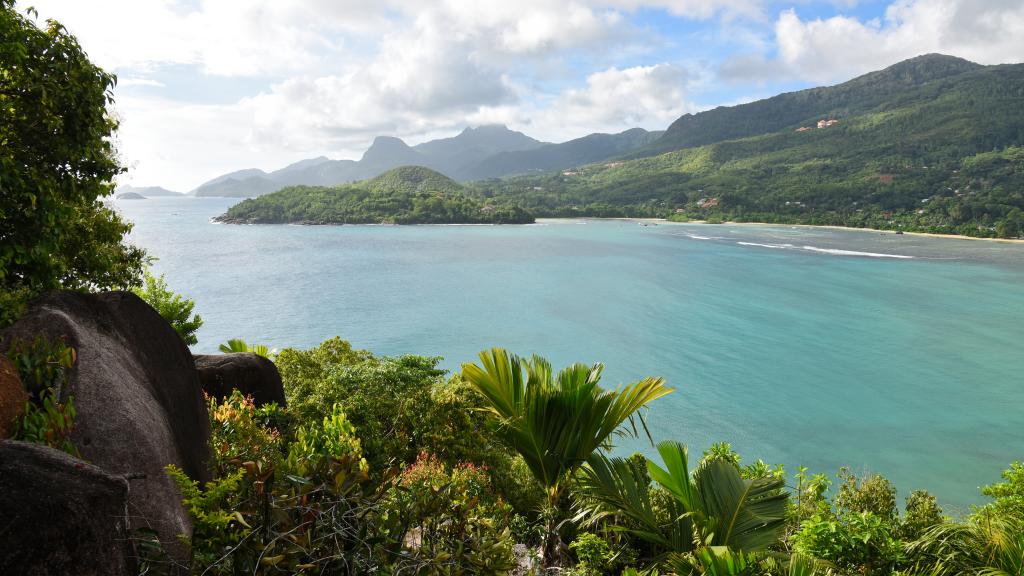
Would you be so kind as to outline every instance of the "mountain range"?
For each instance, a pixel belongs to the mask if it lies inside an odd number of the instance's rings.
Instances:
[[[788,93],[755,102],[683,116],[674,122],[662,137],[617,159],[556,172],[475,183],[482,195],[510,199],[536,216],[667,216],[698,219],[838,225],[1012,238],[1024,233],[1024,64],[983,66],[955,57],[933,54],[917,57],[837,85]]]
[[[374,177],[396,167],[411,165],[428,167],[459,181],[465,181],[563,169],[620,155],[653,142],[662,134],[636,128],[617,134],[594,134],[557,144],[542,142],[501,125],[486,125],[467,129],[453,137],[434,140],[411,146],[399,138],[378,136],[359,160],[332,160],[323,156],[297,162],[279,170],[268,172],[254,168],[232,172],[205,182],[190,193],[197,196],[255,197],[294,185],[326,186],[350,183]]]

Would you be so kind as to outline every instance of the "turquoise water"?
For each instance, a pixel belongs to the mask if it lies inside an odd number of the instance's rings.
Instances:
[[[276,347],[308,347],[336,334],[376,353],[439,355],[451,370],[491,345],[545,355],[557,366],[576,361],[606,363],[605,384],[616,385],[649,375],[664,376],[677,392],[654,404],[649,419],[654,439],[680,439],[698,454],[714,441],[729,441],[748,462],[759,458],[832,475],[841,466],[884,473],[902,490],[927,488],[954,509],[982,502],[976,487],[998,480],[999,472],[1024,453],[1024,246],[850,231],[765,226],[657,225],[615,221],[551,221],[529,226],[233,226],[208,223],[234,201],[190,198],[116,202],[136,227],[131,239],[151,253],[173,288],[194,298],[205,321],[196,351],[213,352],[219,343],[235,336]],[[619,451],[652,450],[637,439],[620,443]]]

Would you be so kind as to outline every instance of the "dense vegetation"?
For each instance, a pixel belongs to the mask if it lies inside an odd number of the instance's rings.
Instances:
[[[642,407],[670,391],[659,378],[648,378],[611,392],[598,386],[602,366],[574,365],[556,373],[542,358],[523,359],[497,349],[448,378],[436,367],[438,358],[376,356],[336,338],[310,350],[287,349],[271,356],[283,375],[289,407],[258,407],[239,395],[209,403],[218,478],[202,488],[176,470],[171,470],[195,519],[193,573],[471,574],[546,573],[550,569],[578,576],[633,574],[833,575],[1018,574],[1024,563],[1024,465],[1016,463],[1004,473],[1004,482],[982,489],[993,500],[962,519],[948,518],[930,493],[914,490],[898,508],[895,488],[883,476],[841,470],[834,480],[801,468],[795,475],[759,460],[747,465],[726,443],[711,445],[695,463],[685,445],[672,440],[658,443],[658,459],[612,457],[608,440],[637,428],[623,424],[642,415]],[[152,549],[145,566],[158,569],[165,560]]]
[[[144,253],[122,241],[130,226],[100,200],[112,193],[114,176],[121,172],[110,140],[117,122],[106,112],[115,78],[90,62],[74,37],[53,20],[42,29],[15,10],[13,0],[0,0],[0,121],[0,321],[0,325],[11,322],[28,299],[48,289],[101,289],[122,288],[139,283]]]
[[[469,197],[458,183],[428,168],[408,166],[393,169],[375,178],[354,184],[334,187],[294,186],[268,195],[246,200],[230,208],[219,220],[230,223],[372,224],[513,223],[531,223],[534,217],[519,207],[506,202]]]
[[[477,182],[473,187],[479,197],[511,200],[538,216],[671,216],[695,219],[839,225],[961,234],[986,237],[1017,237],[1024,229],[1024,65],[980,67],[951,57],[926,56],[833,87],[808,90],[740,106],[717,109],[681,119],[644,153],[652,155],[590,165],[558,173]],[[837,124],[818,129],[817,120],[836,119]],[[816,127],[798,133],[798,126]]]

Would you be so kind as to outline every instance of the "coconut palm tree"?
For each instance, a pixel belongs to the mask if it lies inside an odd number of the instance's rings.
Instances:
[[[462,367],[462,375],[485,399],[487,411],[497,418],[504,438],[523,458],[533,475],[546,491],[549,522],[543,550],[544,565],[553,567],[564,558],[565,548],[558,529],[564,515],[562,508],[567,484],[577,471],[598,448],[608,446],[612,436],[618,433],[637,432],[636,419],[646,429],[638,411],[652,401],[671,392],[661,378],[647,378],[612,391],[603,389],[598,385],[603,369],[601,363],[590,366],[575,364],[554,374],[548,361],[537,356],[525,360],[502,349],[496,348],[480,354],[480,365],[466,363]]]
[[[754,479],[743,479],[734,463],[716,459],[706,460],[690,475],[687,448],[678,442],[662,442],[657,447],[666,468],[647,460],[646,470],[627,460],[597,455],[591,458],[580,476],[584,497],[580,516],[597,520],[615,514],[628,520],[624,529],[664,551],[663,561],[676,569],[684,564],[706,561],[722,569],[725,565],[736,566],[746,561],[749,553],[763,551],[781,539],[785,525],[788,493],[783,490],[785,480],[772,476]],[[667,515],[659,514],[654,507],[648,475],[667,493]]]

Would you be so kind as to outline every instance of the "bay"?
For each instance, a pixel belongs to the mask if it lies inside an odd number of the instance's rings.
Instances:
[[[978,487],[995,481],[1010,462],[1024,457],[1024,245],[803,227],[736,225],[641,225],[633,221],[559,220],[524,226],[235,226],[210,223],[237,199],[160,198],[113,203],[136,226],[129,239],[147,250],[174,290],[193,298],[205,322],[195,352],[214,353],[220,343],[235,337],[275,347],[311,347],[335,334],[376,353],[444,356],[441,366],[453,371],[491,345],[548,357],[557,368],[572,362],[605,362],[604,384],[613,386],[651,375],[665,377],[677,391],[653,404],[648,420],[654,440],[676,439],[690,445],[693,459],[713,442],[727,441],[749,462],[758,459],[833,475],[840,466],[886,474],[902,491],[927,488],[954,512],[982,502]],[[621,439],[616,451],[654,453],[647,440]]]

